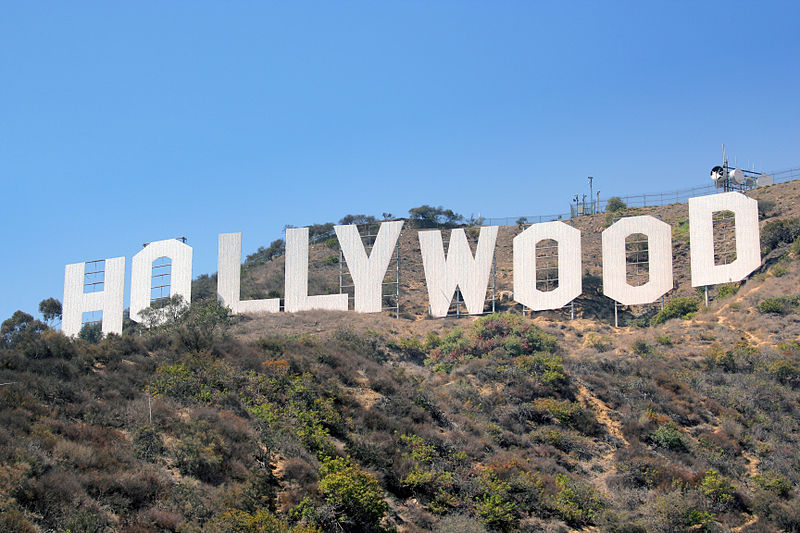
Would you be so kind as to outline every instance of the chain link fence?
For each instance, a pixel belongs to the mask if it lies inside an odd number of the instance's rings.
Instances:
[[[567,219],[584,214],[593,214],[605,211],[610,198],[605,199],[582,202],[570,205],[570,212],[548,215],[535,215],[511,217],[487,218],[480,219],[480,225],[502,225],[502,226],[537,223]],[[682,189],[669,192],[649,193],[617,197],[629,207],[638,207],[657,206],[687,202],[689,198],[723,192],[713,184],[704,186]],[[800,168],[796,168],[772,174],[774,183],[780,183],[794,180],[800,178]]]

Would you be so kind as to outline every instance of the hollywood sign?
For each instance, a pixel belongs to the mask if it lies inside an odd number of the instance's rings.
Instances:
[[[691,286],[698,287],[742,280],[761,264],[757,202],[737,191],[689,199]],[[671,227],[659,219],[646,215],[622,218],[602,232],[603,294],[622,305],[651,304],[673,288]],[[533,224],[513,239],[513,299],[535,311],[562,308],[582,293],[581,234],[579,230],[559,221]],[[452,229],[446,255],[440,230],[425,230],[418,233],[431,313],[434,317],[445,317],[456,289],[460,289],[468,314],[483,314],[499,226],[481,227],[474,256],[463,229]],[[356,225],[335,226],[335,231],[354,285],[354,311],[364,313],[381,312],[382,284],[403,225],[402,221],[382,222],[371,252],[367,254]],[[86,294],[84,286],[85,263],[66,264],[62,328],[64,334],[76,336],[82,327],[82,312],[102,311],[102,332],[121,334],[123,319],[125,257],[105,259],[103,291]],[[132,257],[131,272],[130,319],[141,322],[139,313],[151,304],[152,265],[157,258],[166,257],[171,260],[170,296],[178,294],[190,302],[192,270],[192,248],[181,241],[170,239],[151,243]],[[284,312],[295,312],[318,309],[348,311],[348,294],[308,295],[308,228],[286,229]],[[219,234],[217,298],[235,314],[280,312],[279,298],[252,300],[240,300],[241,233]],[[714,260],[713,213],[722,211],[733,211],[735,224],[736,260],[728,264],[716,265]],[[644,234],[648,242],[648,282],[635,287],[627,282],[625,239],[632,234]],[[558,287],[544,292],[536,288],[536,244],[549,238],[557,243]]]

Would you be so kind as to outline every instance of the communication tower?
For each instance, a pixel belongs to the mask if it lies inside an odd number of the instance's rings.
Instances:
[[[715,166],[711,169],[710,176],[716,187],[726,192],[733,191],[744,191],[773,184],[774,180],[769,174],[738,168],[731,168],[726,155],[724,144],[723,151],[722,165]]]

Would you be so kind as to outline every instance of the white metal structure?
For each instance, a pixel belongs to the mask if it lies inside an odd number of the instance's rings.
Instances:
[[[234,314],[255,313],[276,313],[280,311],[280,298],[252,300],[241,300],[241,283],[240,279],[241,269],[241,247],[242,233],[238,233],[225,233],[219,235],[218,243],[218,281],[217,292],[220,302],[231,309]]]
[[[448,251],[446,259],[440,230],[426,230],[418,233],[429,298],[430,312],[433,317],[445,317],[456,289],[459,287],[469,314],[483,314],[484,305],[493,261],[495,245],[499,226],[485,226],[480,229],[477,247],[474,257],[470,249],[464,229],[451,229]]]
[[[602,232],[603,294],[623,305],[637,305],[655,302],[664,294],[673,288],[671,226],[649,215],[622,218]],[[635,287],[627,282],[626,249],[626,237],[637,233],[643,234],[647,237],[648,265],[648,282]]]
[[[192,260],[193,250],[190,246],[176,239],[168,239],[150,243],[133,256],[131,270],[131,284],[130,317],[132,321],[141,322],[139,312],[151,306],[151,282],[153,261],[161,257],[168,257],[171,261],[170,288],[170,296],[181,295],[187,304],[191,301]]]
[[[535,311],[562,308],[582,293],[581,265],[581,235],[579,230],[562,222],[554,221],[535,224],[525,230],[513,239],[513,292],[514,300]],[[536,243],[549,239],[556,241],[558,245],[558,287],[550,291],[539,290],[536,286]]]
[[[85,262],[69,264],[65,268],[65,277],[62,322],[62,332],[69,336],[76,336],[82,328],[82,316],[83,312],[102,311],[102,334],[122,334],[125,267],[125,257],[117,257],[104,260],[104,272],[103,291],[84,293]]]
[[[295,312],[318,309],[348,311],[348,294],[308,295],[308,227],[305,228],[287,228],[286,235],[285,284],[285,312]]]
[[[395,251],[397,242],[403,225],[402,221],[382,222],[376,238],[368,256],[357,227],[353,225],[338,225],[334,228],[351,277],[354,285],[354,308],[355,312],[370,313],[382,312],[382,292],[384,279],[391,259]]]
[[[691,278],[693,287],[697,287],[739,281],[743,279],[761,265],[757,201],[738,192],[727,192],[714,195],[693,198],[689,199]],[[713,213],[722,211],[733,211],[735,219],[736,260],[728,264],[715,265],[714,255]]]

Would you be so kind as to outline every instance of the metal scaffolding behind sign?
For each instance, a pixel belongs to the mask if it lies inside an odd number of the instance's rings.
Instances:
[[[536,243],[536,289],[543,292],[548,292],[559,288],[558,253],[559,247],[557,241],[550,239],[544,239]],[[574,301],[570,301],[569,305],[570,315],[570,319],[575,319]],[[523,305],[522,310],[523,316],[531,315],[532,312],[527,306]],[[557,309],[551,311],[565,310],[567,306]]]
[[[105,259],[85,262],[84,267],[84,275],[83,292],[86,293],[104,292],[105,272]],[[82,313],[82,326],[90,325],[91,326],[102,324],[102,310],[97,311],[91,311]]]
[[[395,245],[395,252],[390,260],[382,285],[382,311],[394,312],[395,318],[399,318],[400,300],[399,296],[400,278],[400,249],[399,240]],[[354,292],[355,286],[350,272],[347,267],[343,252],[339,246],[339,294],[348,293],[348,301],[354,301],[355,296]],[[371,253],[380,228],[380,223],[357,224],[357,226],[365,251],[368,257]]]
[[[172,262],[169,257],[163,256],[153,261],[152,265],[151,286],[150,299],[151,303],[164,299],[169,298],[171,287],[171,272]]]

